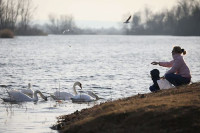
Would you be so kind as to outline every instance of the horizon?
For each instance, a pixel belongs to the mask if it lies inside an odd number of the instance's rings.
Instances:
[[[113,27],[116,28],[120,28],[119,23],[123,22],[128,16],[140,11],[143,11],[143,9],[148,8],[152,10],[152,12],[157,12],[162,11],[166,9],[170,9],[174,6],[176,5],[178,0],[172,0],[168,1],[162,0],[150,0],[152,1],[140,0],[139,2],[135,0],[86,0],[82,1],[78,0],[67,0],[69,1],[61,0],[58,1],[54,0],[42,0],[34,0],[33,3],[37,8],[33,18],[35,20],[33,21],[44,23],[48,21],[48,15],[53,14],[57,16],[64,15],[72,15],[75,21],[76,25],[82,28],[109,28]]]

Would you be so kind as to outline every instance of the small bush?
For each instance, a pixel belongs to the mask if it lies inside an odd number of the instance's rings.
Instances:
[[[0,38],[13,38],[14,37],[14,33],[9,29],[3,29],[5,30],[0,30]]]

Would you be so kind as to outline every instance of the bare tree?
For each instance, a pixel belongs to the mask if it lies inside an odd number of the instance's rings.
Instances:
[[[33,6],[32,0],[0,0],[0,30],[5,29],[9,29],[15,32],[15,34],[25,35],[29,35],[43,34],[41,30],[32,27],[31,24],[30,24],[33,17],[33,14],[36,9],[37,8]]]
[[[17,0],[0,0],[0,29],[7,28],[8,28],[14,31],[15,29],[15,25],[17,21],[19,11],[20,7],[21,0],[15,1]]]
[[[73,33],[73,30],[76,28],[73,17],[70,15],[64,15],[60,16],[60,29],[63,34],[66,34]]]
[[[52,14],[49,15],[49,20],[50,24],[47,24],[47,28],[51,33],[55,34],[59,34],[59,29],[58,20],[56,16]]]
[[[10,23],[9,27],[14,31],[15,29],[15,25],[17,21],[18,16],[20,8],[21,1],[20,3],[21,0],[18,1],[18,2],[14,0],[9,0],[9,7],[10,5],[9,12],[9,23]]]
[[[20,5],[19,16],[19,20],[18,27],[21,29],[18,29],[22,32],[26,32],[33,16],[33,12],[35,11],[36,7],[33,7],[32,4],[32,0],[20,0]]]
[[[5,4],[3,0],[0,0],[0,29],[4,28],[3,27],[4,19],[4,10]]]
[[[76,27],[73,17],[70,15],[62,15],[59,17],[55,16],[57,15],[50,14],[49,17],[49,24],[47,24],[47,28],[51,33],[56,34],[73,34],[75,33]]]

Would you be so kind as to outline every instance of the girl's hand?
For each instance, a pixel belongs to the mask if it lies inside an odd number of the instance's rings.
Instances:
[[[154,65],[158,65],[160,63],[158,62],[153,62],[150,64]]]
[[[163,76],[161,77],[159,78],[161,79],[165,79],[165,77]]]

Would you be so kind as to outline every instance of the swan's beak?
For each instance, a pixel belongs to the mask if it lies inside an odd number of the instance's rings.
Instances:
[[[47,97],[46,96],[44,100],[47,101]]]
[[[82,84],[80,84],[80,88],[82,89]]]

